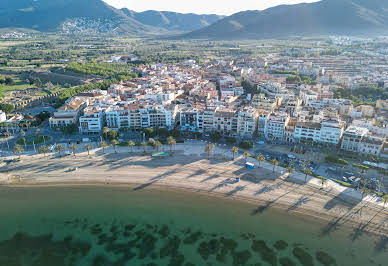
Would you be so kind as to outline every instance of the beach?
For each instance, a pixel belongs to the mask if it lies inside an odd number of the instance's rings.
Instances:
[[[259,163],[251,158],[247,159],[256,165],[255,169],[248,169],[244,168],[245,160],[241,155],[233,161],[229,151],[222,147],[216,147],[215,152],[209,155],[203,152],[205,143],[190,143],[176,146],[172,155],[165,158],[153,158],[148,154],[144,155],[141,148],[136,149],[132,152],[127,148],[117,148],[117,154],[112,147],[104,152],[100,149],[92,150],[89,155],[85,152],[64,157],[56,155],[38,155],[23,157],[21,162],[11,162],[1,167],[0,184],[7,187],[58,186],[85,186],[89,185],[126,187],[131,190],[137,191],[146,190],[177,190],[197,193],[199,197],[203,195],[240,200],[254,204],[258,207],[253,211],[253,215],[262,213],[271,208],[277,208],[301,216],[310,216],[327,222],[327,228],[328,232],[342,225],[359,228],[366,232],[388,235],[387,209],[382,202],[370,196],[363,198],[358,191],[340,186],[330,181],[322,185],[318,179],[308,177],[305,184],[305,176],[300,173],[288,174],[285,169],[278,167],[273,172],[273,166],[267,163]],[[236,177],[240,178],[239,182],[234,181]],[[164,151],[169,151],[167,146]]]

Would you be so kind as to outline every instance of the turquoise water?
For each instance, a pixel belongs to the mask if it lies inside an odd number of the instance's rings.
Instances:
[[[0,266],[29,265],[39,266],[76,265],[222,265],[376,265],[387,265],[388,257],[387,249],[388,239],[344,227],[338,227],[328,233],[328,223],[294,215],[273,209],[257,212],[258,206],[237,201],[228,198],[220,199],[197,194],[151,190],[136,191],[130,188],[79,187],[71,188],[0,188]]]

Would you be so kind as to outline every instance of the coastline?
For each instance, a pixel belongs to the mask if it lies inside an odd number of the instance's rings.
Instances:
[[[201,154],[202,146],[194,153],[188,153],[186,146],[181,146],[179,150],[175,151],[174,156],[162,159],[155,159],[140,153],[132,153],[124,152],[103,154],[100,150],[93,151],[91,157],[84,153],[64,158],[48,157],[41,155],[30,156],[17,163],[1,167],[0,186],[4,188],[65,187],[84,187],[103,186],[129,188],[133,191],[150,190],[176,191],[186,193],[194,193],[198,195],[236,200],[251,204],[257,207],[252,215],[260,214],[271,208],[283,211],[293,215],[310,218],[326,223],[329,231],[334,230],[338,226],[345,226],[353,228],[362,227],[364,231],[381,235],[388,235],[386,220],[388,216],[387,209],[371,200],[365,200],[351,197],[356,192],[345,189],[340,191],[338,186],[330,183],[323,187],[318,184],[318,180],[311,178],[304,185],[304,176],[300,177],[297,173],[290,175],[279,167],[274,172],[271,165],[263,163],[252,171],[244,168],[245,161],[241,156],[233,161],[227,158],[226,150],[220,150],[219,154],[208,159],[206,154]],[[230,182],[236,177],[240,177],[241,181],[237,183]],[[73,166],[79,167],[78,171],[70,171]]]

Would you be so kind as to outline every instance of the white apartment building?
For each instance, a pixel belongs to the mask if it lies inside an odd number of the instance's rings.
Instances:
[[[342,144],[341,145],[341,149],[353,152],[360,152],[361,146],[361,141],[364,136],[368,133],[368,129],[359,127],[351,126],[346,129],[346,130],[343,134]]]
[[[102,130],[104,126],[104,110],[100,108],[92,106],[93,107],[87,107],[84,112],[84,115],[79,118],[79,132],[82,133],[100,133]]]
[[[308,141],[319,142],[321,133],[321,129],[322,125],[320,123],[312,122],[297,122],[295,126],[294,137],[295,141]]]
[[[222,135],[227,136],[235,136],[237,131],[237,122],[236,113],[234,110],[228,109],[217,109],[214,114],[212,131],[217,131],[221,133]]]
[[[256,132],[258,127],[258,119],[259,115],[257,110],[253,108],[244,108],[238,112],[237,127],[237,134],[242,137],[245,137],[252,138]]]
[[[266,139],[277,140],[283,140],[284,132],[287,125],[290,119],[289,115],[287,113],[281,112],[275,112],[268,116],[265,128],[264,135]]]
[[[258,85],[258,90],[272,98],[282,98],[284,99],[293,98],[295,95],[285,88],[279,83],[264,83]]]
[[[374,136],[373,135],[368,133],[362,139],[360,145],[360,153],[377,156],[379,156],[382,151],[384,145],[385,139],[384,137]]]
[[[322,120],[322,125],[320,133],[319,142],[328,144],[337,145],[340,143],[341,138],[342,138],[345,126],[345,122],[338,119],[330,118]]]

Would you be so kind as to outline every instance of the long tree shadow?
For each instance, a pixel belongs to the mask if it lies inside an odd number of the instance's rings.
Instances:
[[[361,198],[354,198],[350,199],[348,193],[354,189],[348,188],[347,189],[343,191],[327,202],[324,206],[325,209],[330,210],[337,206],[337,205],[341,205],[346,206],[352,208],[358,205],[362,200]],[[346,198],[346,201],[343,199]]]
[[[229,197],[230,196],[231,196],[237,193],[238,192],[245,190],[245,188],[248,186],[244,185],[246,186],[238,186],[236,187],[232,190],[226,193],[225,196]]]
[[[231,182],[230,179],[225,179],[227,180],[224,180],[212,187],[209,191],[210,192],[212,192],[218,189],[228,185],[232,183]]]
[[[252,211],[251,213],[252,217],[254,215],[260,214],[267,210],[268,209],[275,203],[280,199],[294,191],[299,188],[300,185],[296,185],[294,188],[287,192],[281,195],[275,199],[271,201],[269,201],[264,205],[260,206]]]
[[[198,169],[200,170],[197,170],[193,173],[189,175],[186,177],[184,178],[188,179],[193,178],[193,177],[202,175],[206,173],[207,171],[203,169]]]
[[[367,223],[360,223],[358,227],[353,230],[353,232],[350,236],[351,240],[354,242],[356,240],[366,232],[366,228],[371,224],[372,220],[381,213],[381,210],[375,214]]]
[[[381,236],[378,241],[377,241],[374,249],[376,253],[387,252],[388,250],[388,237],[386,236]]]
[[[265,186],[261,188],[254,193],[254,195],[258,195],[270,192],[277,189],[281,187],[281,184],[279,183],[269,186],[270,185],[263,185]]]
[[[305,196],[301,196],[298,200],[287,209],[287,211],[291,211],[296,209],[304,204],[308,203],[310,200],[309,198]]]

